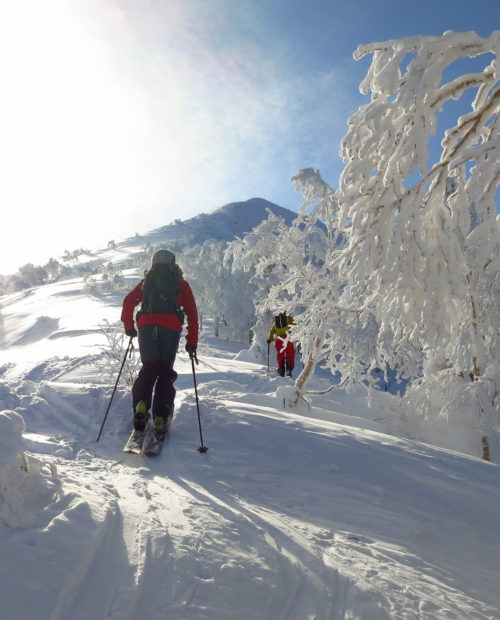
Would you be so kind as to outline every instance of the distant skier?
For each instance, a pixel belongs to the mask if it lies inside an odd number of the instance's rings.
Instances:
[[[144,431],[151,407],[155,431],[160,435],[165,435],[172,418],[176,391],[173,385],[178,375],[173,368],[181,334],[185,315],[187,316],[186,350],[191,358],[195,357],[198,338],[198,317],[196,303],[189,284],[183,278],[181,269],[176,263],[174,253],[162,248],[154,253],[150,270],[146,274],[144,279],[124,298],[121,319],[124,325],[126,335],[130,337],[138,337],[142,367],[132,388],[134,420],[134,430]],[[134,325],[134,308],[142,302],[141,307],[136,316],[138,333]]]
[[[295,351],[293,343],[289,337],[290,326],[294,324],[293,316],[286,315],[286,311],[280,313],[274,317],[273,324],[268,336],[267,343],[269,344],[274,340],[275,346],[277,353],[277,360],[278,372],[280,376],[284,377],[286,373],[291,378],[294,367],[294,357]]]

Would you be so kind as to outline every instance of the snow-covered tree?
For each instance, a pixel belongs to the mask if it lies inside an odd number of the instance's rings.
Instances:
[[[233,271],[249,273],[249,282],[253,286],[252,298],[256,319],[256,323],[252,326],[253,340],[250,350],[250,356],[259,361],[265,361],[267,354],[266,338],[272,323],[272,316],[283,309],[290,311],[289,302],[275,295],[276,290],[280,291],[289,274],[288,258],[286,248],[286,238],[288,227],[282,218],[268,211],[268,218],[264,220],[242,239],[238,239],[231,243],[227,251],[232,257]]]
[[[103,320],[99,327],[106,340],[106,344],[101,346],[102,355],[98,361],[98,364],[102,375],[112,384],[116,379],[117,371],[124,359],[124,355],[127,349],[130,340],[125,336],[121,321],[111,323],[107,320]],[[120,376],[120,384],[130,387],[133,385],[141,366],[140,356],[137,354],[133,356],[134,346],[132,342],[132,349],[125,359],[122,372]]]
[[[215,335],[220,336],[220,326],[224,325],[227,336],[243,342],[248,342],[248,334],[253,323],[254,311],[252,295],[252,287],[248,284],[249,276],[242,271],[233,267],[233,259],[231,252],[227,253],[228,243],[224,241],[208,240],[201,245],[194,246],[183,251],[183,268],[185,269],[186,277],[193,289],[201,315],[207,314],[213,317]]]
[[[148,241],[138,254],[136,258],[136,265],[141,275],[151,267],[151,259],[155,251],[155,246]]]
[[[47,273],[47,278],[50,280],[56,281],[60,276],[63,270],[63,266],[54,258],[50,258],[44,267]]]
[[[358,308],[361,322],[375,316],[378,334],[371,361],[396,362],[401,373],[414,380],[422,375],[423,364],[434,366],[429,382],[420,379],[412,405],[424,416],[442,414],[451,401],[460,402],[458,414],[485,439],[497,426],[500,412],[498,343],[500,239],[495,202],[500,173],[498,58],[500,34],[499,30],[486,39],[472,33],[446,33],[441,37],[412,37],[359,47],[354,57],[373,55],[371,66],[360,87],[363,93],[371,92],[371,101],[362,107],[349,119],[349,131],[342,143],[342,154],[346,163],[337,193],[340,227],[349,232],[349,247],[332,254],[332,264],[345,282],[344,303]],[[439,125],[438,113],[452,99],[464,99],[471,90],[474,94],[470,108],[443,134],[439,156],[432,159],[429,152]],[[472,56],[484,61],[482,70],[447,79],[449,66]],[[432,394],[438,385],[446,405],[434,410]],[[467,378],[458,389],[455,377]]]
[[[18,272],[14,277],[17,289],[26,288],[43,284],[47,278],[47,270],[43,267],[35,265],[31,263],[27,263],[19,268]]]
[[[101,266],[99,276],[94,274],[84,276],[84,289],[87,293],[92,294],[112,293],[113,292],[126,290],[127,284],[124,276],[120,268],[116,265],[110,262]]]
[[[219,300],[219,304],[220,312],[228,325],[233,338],[241,342],[251,342],[255,320],[255,307],[254,300],[256,289],[255,285],[250,282],[250,274],[236,266],[230,244],[226,244],[226,248],[224,254],[223,265],[224,269],[228,276],[222,297]]]

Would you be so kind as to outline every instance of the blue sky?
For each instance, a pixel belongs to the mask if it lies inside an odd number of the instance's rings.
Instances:
[[[0,273],[9,273],[28,261],[40,264],[75,247],[97,248],[116,240],[213,209],[226,203],[258,196],[296,210],[302,201],[289,180],[301,167],[319,167],[325,179],[335,186],[343,166],[338,153],[348,118],[364,101],[357,88],[368,67],[369,57],[357,62],[351,57],[358,45],[417,34],[438,35],[447,30],[474,30],[484,37],[500,26],[500,1],[426,0],[413,3],[395,0],[150,0],[3,0],[0,10],[0,74],[6,95],[0,103],[0,162],[3,171],[0,197],[7,220],[0,249]]]

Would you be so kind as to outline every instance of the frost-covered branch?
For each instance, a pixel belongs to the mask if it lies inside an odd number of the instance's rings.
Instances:
[[[360,90],[372,93],[371,102],[361,108],[349,121],[350,129],[341,146],[346,164],[337,194],[341,223],[349,228],[350,244],[334,258],[351,303],[371,308],[380,327],[375,350],[393,364],[396,358],[401,370],[410,377],[419,378],[426,359],[447,360],[440,366],[455,375],[472,373],[488,390],[492,389],[485,376],[499,376],[497,344],[491,334],[498,330],[499,297],[491,294],[495,272],[489,267],[498,261],[500,240],[494,200],[498,186],[500,159],[498,132],[500,97],[497,68],[500,30],[485,39],[473,33],[446,33],[441,37],[414,37],[359,48],[356,57],[373,54],[372,64]],[[429,166],[429,146],[438,126],[436,114],[451,99],[460,98],[469,88],[477,91],[471,106],[443,135],[441,156]],[[488,61],[483,71],[461,76],[442,85],[443,72],[458,59],[483,55]],[[468,414],[471,426],[483,433],[492,432],[491,416],[482,414],[475,404],[478,398],[476,390]],[[400,355],[413,349],[418,355]]]

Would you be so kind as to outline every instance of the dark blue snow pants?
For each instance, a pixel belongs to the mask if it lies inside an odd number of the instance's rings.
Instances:
[[[178,375],[173,368],[179,343],[180,334],[174,330],[160,326],[152,325],[140,326],[138,332],[139,347],[141,359],[143,365],[132,388],[134,411],[136,403],[140,400],[145,401],[148,409],[152,411],[153,418],[159,416],[167,419],[173,412],[176,391],[173,385]]]

